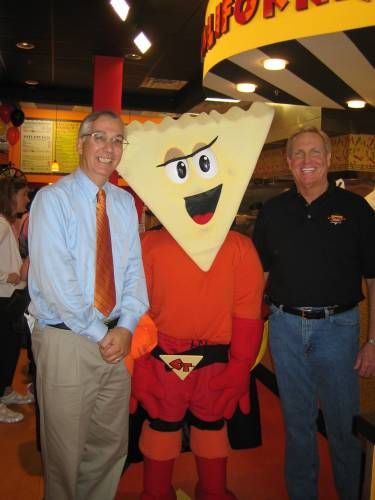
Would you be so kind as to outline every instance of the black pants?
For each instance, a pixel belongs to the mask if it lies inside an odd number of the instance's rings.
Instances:
[[[0,297],[0,340],[1,344],[0,353],[0,397],[3,396],[5,388],[11,385],[12,383],[18,360],[22,341],[22,337],[19,335],[14,327],[14,321],[18,318],[13,316],[11,306],[13,297],[9,298]]]

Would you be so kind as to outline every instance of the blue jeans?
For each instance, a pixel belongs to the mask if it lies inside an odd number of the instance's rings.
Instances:
[[[359,413],[359,386],[357,374],[353,368],[358,351],[359,331],[359,317],[357,308],[323,319],[304,319],[284,312],[272,305],[269,321],[270,344],[280,395],[286,429],[286,444],[285,471],[288,493],[291,500],[313,500],[318,498],[318,485],[319,461],[316,432],[316,420],[319,406],[324,416],[336,487],[341,500],[358,500],[359,491],[361,451],[359,441],[352,435],[352,426],[353,416]]]

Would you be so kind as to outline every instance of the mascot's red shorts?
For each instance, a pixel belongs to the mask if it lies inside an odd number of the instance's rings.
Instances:
[[[210,422],[221,420],[224,416],[214,412],[214,403],[222,392],[209,390],[209,383],[214,376],[222,372],[225,366],[225,362],[215,362],[215,354],[209,365],[205,364],[204,359],[200,363],[205,365],[201,368],[195,367],[183,381],[159,358],[153,356],[148,361],[153,368],[149,371],[150,376],[149,380],[143,380],[144,384],[157,384],[165,389],[165,397],[159,401],[160,414],[158,419],[169,422],[177,422],[182,421],[188,409],[199,420]],[[202,347],[199,341],[175,339],[159,332],[158,337],[158,347],[167,354],[183,353],[195,347],[205,349],[210,353],[210,348],[223,347],[226,352],[226,346],[214,346],[206,343]],[[173,366],[181,365],[182,371],[184,368],[178,358]]]

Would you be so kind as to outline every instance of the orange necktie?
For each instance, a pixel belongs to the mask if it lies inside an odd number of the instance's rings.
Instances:
[[[104,189],[100,189],[97,196],[96,217],[97,228],[96,229],[96,267],[95,282],[94,305],[104,316],[108,317],[116,304],[116,297],[114,277],[112,251],[110,230],[108,218],[106,210],[106,197]]]

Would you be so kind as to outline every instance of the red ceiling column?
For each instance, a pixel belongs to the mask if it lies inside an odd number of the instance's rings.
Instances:
[[[93,111],[97,111],[106,109],[121,114],[122,108],[123,67],[123,59],[118,57],[100,56],[95,56],[94,61],[93,109]],[[141,218],[143,207],[143,203],[136,193],[129,188],[126,188],[134,197],[139,219]],[[114,184],[118,185],[118,174],[116,170],[110,177],[110,181]]]
[[[118,57],[96,56],[94,58],[94,74],[93,97],[93,111],[108,110],[121,114],[122,106],[123,65],[123,59]],[[117,184],[118,178],[116,170],[112,175],[110,179],[112,183]]]
[[[94,61],[94,75],[93,98],[93,111],[97,111],[105,109],[109,109],[117,113],[121,113],[122,107],[122,95],[123,73],[123,59],[117,57],[95,56]]]

